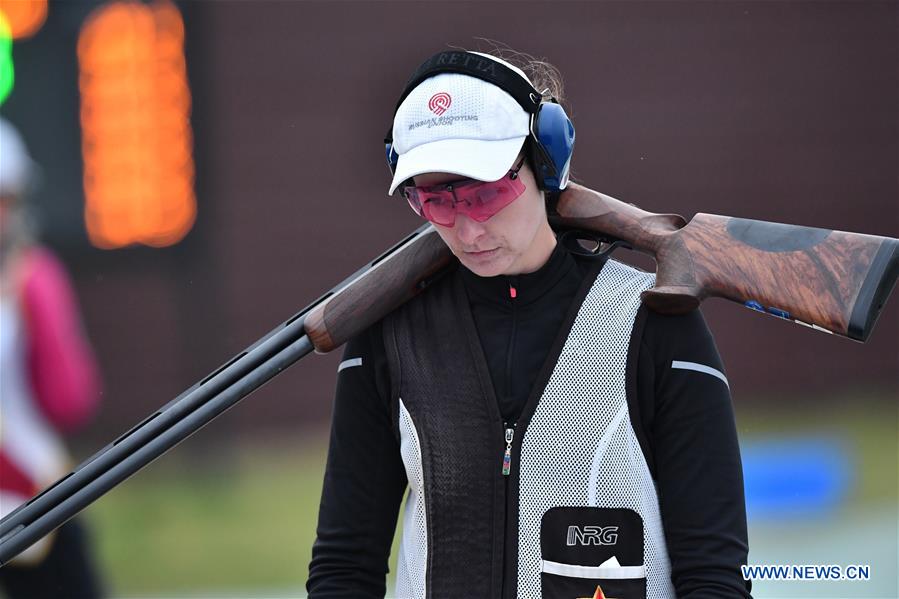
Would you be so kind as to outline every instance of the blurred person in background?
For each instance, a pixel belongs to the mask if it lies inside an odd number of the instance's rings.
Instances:
[[[669,599],[673,597],[749,597],[751,586],[740,574],[749,552],[741,462],[729,389],[715,343],[699,310],[676,316],[653,313],[640,303],[640,293],[654,284],[653,276],[614,260],[581,255],[557,239],[547,220],[547,200],[557,193],[585,193],[567,182],[574,132],[559,104],[562,83],[555,69],[539,61],[524,61],[521,68],[487,54],[453,51],[436,54],[417,69],[399,100],[387,142],[393,180],[388,193],[400,190],[416,213],[430,221],[458,261],[425,291],[347,343],[340,366],[317,533],[307,585],[310,597],[384,597],[388,557],[404,491],[409,490],[402,526],[395,597],[600,597]]]
[[[100,393],[97,364],[81,324],[74,291],[61,263],[50,250],[38,243],[29,224],[25,202],[37,170],[18,131],[7,120],[0,118],[0,517],[5,516],[74,467],[63,444],[63,436],[84,425],[96,409]],[[101,584],[92,559],[85,531],[78,519],[71,520],[0,569],[0,590],[10,598],[93,598],[102,596]]]

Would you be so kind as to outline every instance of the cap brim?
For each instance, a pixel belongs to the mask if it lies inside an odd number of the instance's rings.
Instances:
[[[427,173],[451,173],[463,177],[486,181],[495,181],[503,177],[513,165],[527,135],[503,140],[446,139],[420,145],[410,150],[399,157],[396,170],[387,195],[392,195],[398,186],[411,177]]]

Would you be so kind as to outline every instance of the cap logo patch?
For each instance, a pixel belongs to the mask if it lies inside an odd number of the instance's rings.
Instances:
[[[442,92],[438,92],[432,96],[428,102],[428,108],[438,116],[441,116],[450,106],[452,102],[452,98],[448,93]]]

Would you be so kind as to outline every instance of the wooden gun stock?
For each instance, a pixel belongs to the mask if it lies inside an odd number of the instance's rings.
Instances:
[[[366,329],[384,316],[422,291],[442,273],[452,260],[452,253],[439,237],[432,225],[426,224],[383,254],[366,268],[308,313],[305,320],[305,330],[313,344],[317,353],[327,353],[340,346],[352,337]]]
[[[707,297],[720,297],[738,302],[759,311],[859,341],[866,341],[899,275],[899,239],[698,213],[687,225],[680,216],[654,214],[572,183],[560,197],[553,226],[591,230],[623,240],[635,249],[652,255],[657,263],[656,287],[644,293],[643,299],[653,310],[669,313],[683,312],[694,308]]]

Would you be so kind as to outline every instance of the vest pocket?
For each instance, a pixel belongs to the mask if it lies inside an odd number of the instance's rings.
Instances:
[[[544,512],[541,524],[541,586],[543,599],[567,599],[605,597],[609,599],[646,599],[646,572],[643,560],[644,546],[642,518],[636,511],[624,508],[574,507],[556,507]],[[603,593],[597,593],[598,587]]]

